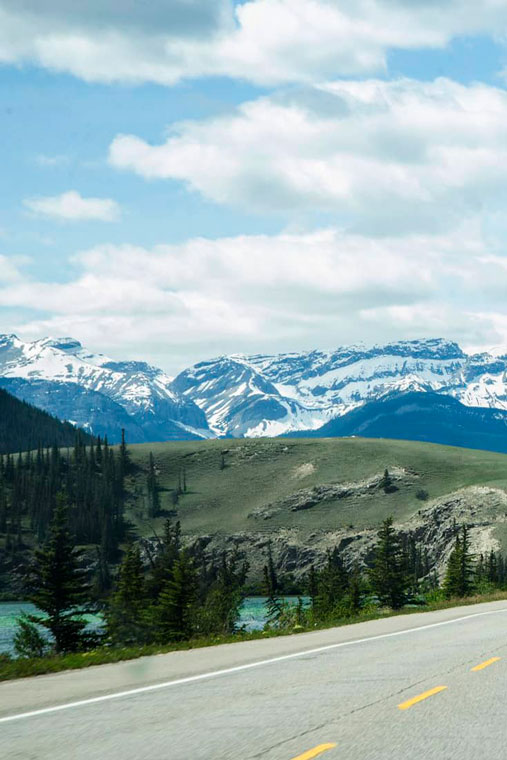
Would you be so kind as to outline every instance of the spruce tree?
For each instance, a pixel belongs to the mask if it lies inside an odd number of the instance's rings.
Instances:
[[[108,635],[116,643],[130,644],[135,643],[144,643],[147,639],[146,602],[144,575],[140,552],[138,545],[131,545],[128,549],[119,570],[117,590],[113,595],[106,614]]]
[[[455,544],[448,561],[444,583],[444,590],[447,597],[463,597],[468,595],[472,591],[474,583],[474,558],[470,550],[470,546],[467,527],[463,525],[460,533],[456,534]]]
[[[349,583],[349,578],[338,551],[336,547],[332,552],[328,552],[326,564],[317,577],[317,594],[315,602],[315,610],[317,617],[324,620],[333,616],[333,614],[339,614],[338,607],[345,597]]]
[[[229,634],[234,632],[238,620],[242,597],[241,591],[249,568],[245,563],[239,567],[237,555],[228,558],[223,551],[221,559],[215,569],[216,577],[205,590],[203,602],[200,606],[197,617],[198,632],[202,634]]]
[[[158,597],[166,583],[171,580],[174,565],[179,556],[181,548],[181,529],[179,521],[173,524],[171,520],[167,518],[164,528],[164,537],[159,543],[158,553],[152,563],[152,572],[148,584],[148,593],[151,598],[155,599]]]
[[[383,477],[380,482],[380,486],[386,494],[391,493],[399,489],[393,484],[392,478],[387,468],[384,471]]]
[[[87,639],[84,630],[87,624],[83,619],[84,605],[90,594],[85,572],[79,566],[82,552],[76,550],[68,528],[68,510],[65,495],[61,493],[57,495],[55,510],[51,521],[49,539],[43,548],[35,552],[35,562],[32,572],[32,590],[28,597],[46,616],[29,615],[30,622],[45,626],[53,636],[56,653],[76,651],[84,647]]]
[[[197,580],[193,564],[187,553],[183,551],[175,562],[172,570],[171,577],[165,584],[160,594],[155,613],[159,641],[166,642],[190,639],[193,633],[193,625],[195,610]]]
[[[363,595],[363,581],[360,569],[358,563],[355,562],[350,575],[347,596],[346,598],[348,610],[351,615],[357,614],[361,610]]]
[[[278,594],[279,584],[272,554],[271,544],[269,542],[268,547],[268,563],[263,567],[264,591],[267,598],[266,600],[267,620],[270,625],[276,624],[279,622],[283,612],[283,603]]]
[[[156,473],[154,458],[152,452],[149,453],[149,466],[147,480],[148,502],[148,517],[155,517],[160,511],[160,499],[158,479]]]
[[[374,553],[373,567],[370,572],[370,580],[372,589],[381,603],[395,609],[400,609],[407,600],[407,581],[404,569],[403,557],[399,539],[393,526],[393,517],[388,517],[383,523],[378,533],[378,540]]]

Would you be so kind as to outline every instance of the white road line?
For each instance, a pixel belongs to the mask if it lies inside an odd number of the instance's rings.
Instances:
[[[477,617],[507,612],[507,608],[471,614],[454,619],[403,630],[324,646],[237,666],[151,685],[63,704],[0,718],[0,723],[4,723],[22,719],[44,715],[64,710],[145,693],[234,673],[312,654],[316,654],[340,648],[407,634],[453,624]]]

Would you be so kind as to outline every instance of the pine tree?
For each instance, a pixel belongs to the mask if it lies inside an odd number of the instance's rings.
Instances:
[[[128,549],[119,570],[117,590],[113,595],[106,614],[108,635],[114,642],[126,644],[137,643],[144,643],[147,639],[146,601],[144,575],[140,552],[138,545],[131,545]]]
[[[171,520],[167,518],[164,528],[164,537],[159,543],[159,550],[152,564],[152,570],[151,577],[148,583],[148,593],[151,598],[157,599],[166,583],[172,579],[172,574],[175,562],[179,558],[181,547],[181,529],[179,521],[173,524]]]
[[[360,610],[362,605],[363,591],[363,584],[361,572],[358,563],[355,562],[350,575],[347,597],[347,605],[349,613],[353,615],[357,614]]]
[[[196,592],[197,580],[193,564],[187,553],[183,551],[174,564],[171,577],[165,584],[160,594],[155,614],[159,640],[163,642],[191,639],[193,632],[193,622],[195,611]]]
[[[308,594],[310,597],[312,605],[312,609],[315,609],[316,598],[318,593],[318,580],[314,565],[311,565],[307,581],[307,586]]]
[[[347,591],[349,582],[348,574],[343,563],[336,547],[333,551],[328,553],[326,565],[317,576],[317,596],[315,602],[315,610],[317,617],[324,620],[330,617],[335,613],[339,613],[338,607],[343,600]]]
[[[149,453],[149,466],[147,480],[148,502],[148,517],[155,517],[160,511],[160,499],[158,479],[156,473],[154,458],[152,452]]]
[[[474,558],[470,550],[467,525],[463,525],[460,533],[456,534],[455,544],[448,561],[444,583],[444,590],[447,597],[463,597],[468,595],[472,591],[474,583]]]
[[[487,566],[487,578],[490,583],[496,585],[498,584],[498,568],[497,557],[492,549],[488,557]]]
[[[35,563],[32,573],[32,591],[28,597],[45,615],[44,617],[34,615],[28,616],[31,622],[45,626],[53,635],[56,653],[76,651],[84,647],[88,638],[84,632],[87,623],[82,617],[84,606],[89,596],[89,589],[85,572],[79,568],[81,553],[75,549],[68,527],[68,509],[64,495],[60,493],[57,498],[53,517],[51,521],[49,539],[44,548],[35,552]]]
[[[128,471],[130,466],[130,461],[129,454],[126,443],[125,430],[126,429],[122,428],[121,433],[121,442],[119,450],[120,458],[120,469],[122,481]]]
[[[278,595],[279,584],[272,554],[271,544],[269,542],[268,547],[268,563],[263,567],[264,591],[267,598],[266,601],[267,618],[268,624],[273,625],[278,623],[283,612],[283,602]]]
[[[204,591],[204,599],[199,609],[199,613],[196,617],[197,621],[198,632],[202,634],[228,634],[233,633],[236,627],[242,600],[241,590],[244,584],[248,570],[248,564],[238,565],[238,559],[236,555],[228,558],[224,552],[215,569],[216,577]]]
[[[372,588],[381,603],[395,609],[400,609],[407,600],[407,581],[404,570],[403,558],[400,543],[393,526],[393,518],[389,517],[383,523],[378,533],[378,542],[375,548],[373,566],[370,572],[370,580]]]
[[[392,478],[387,468],[384,471],[384,473],[379,485],[383,489],[386,494],[397,490],[393,483]]]

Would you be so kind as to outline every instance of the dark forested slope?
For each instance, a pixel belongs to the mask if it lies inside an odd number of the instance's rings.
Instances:
[[[26,451],[41,446],[45,447],[54,445],[61,446],[68,446],[73,445],[76,437],[76,429],[70,423],[62,422],[48,414],[26,403],[19,400],[4,390],[0,389],[0,453]],[[84,442],[91,440],[90,436],[84,433],[80,433]]]

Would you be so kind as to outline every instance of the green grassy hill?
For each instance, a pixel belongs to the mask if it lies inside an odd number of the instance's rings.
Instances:
[[[229,534],[243,531],[265,533],[294,527],[302,537],[313,532],[352,528],[362,530],[374,528],[388,515],[392,514],[397,522],[406,522],[427,504],[416,497],[417,492],[426,491],[431,502],[455,491],[470,486],[489,486],[507,490],[507,455],[423,443],[374,439],[349,438],[345,439],[248,439],[137,445],[130,447],[132,459],[140,468],[131,483],[128,516],[140,534],[146,536],[161,528],[164,517],[147,521],[144,507],[145,473],[149,452],[153,452],[158,473],[163,511],[175,509],[186,534]],[[304,500],[314,487],[353,484],[350,493],[333,494],[332,488],[309,499],[313,504],[293,510],[294,505]],[[382,474],[385,468],[399,475],[395,482],[398,490],[386,494],[377,482],[364,482]],[[172,502],[172,494],[184,469],[188,488],[175,506]],[[222,453],[226,466],[221,469]],[[251,516],[255,511],[262,513],[256,517]]]

